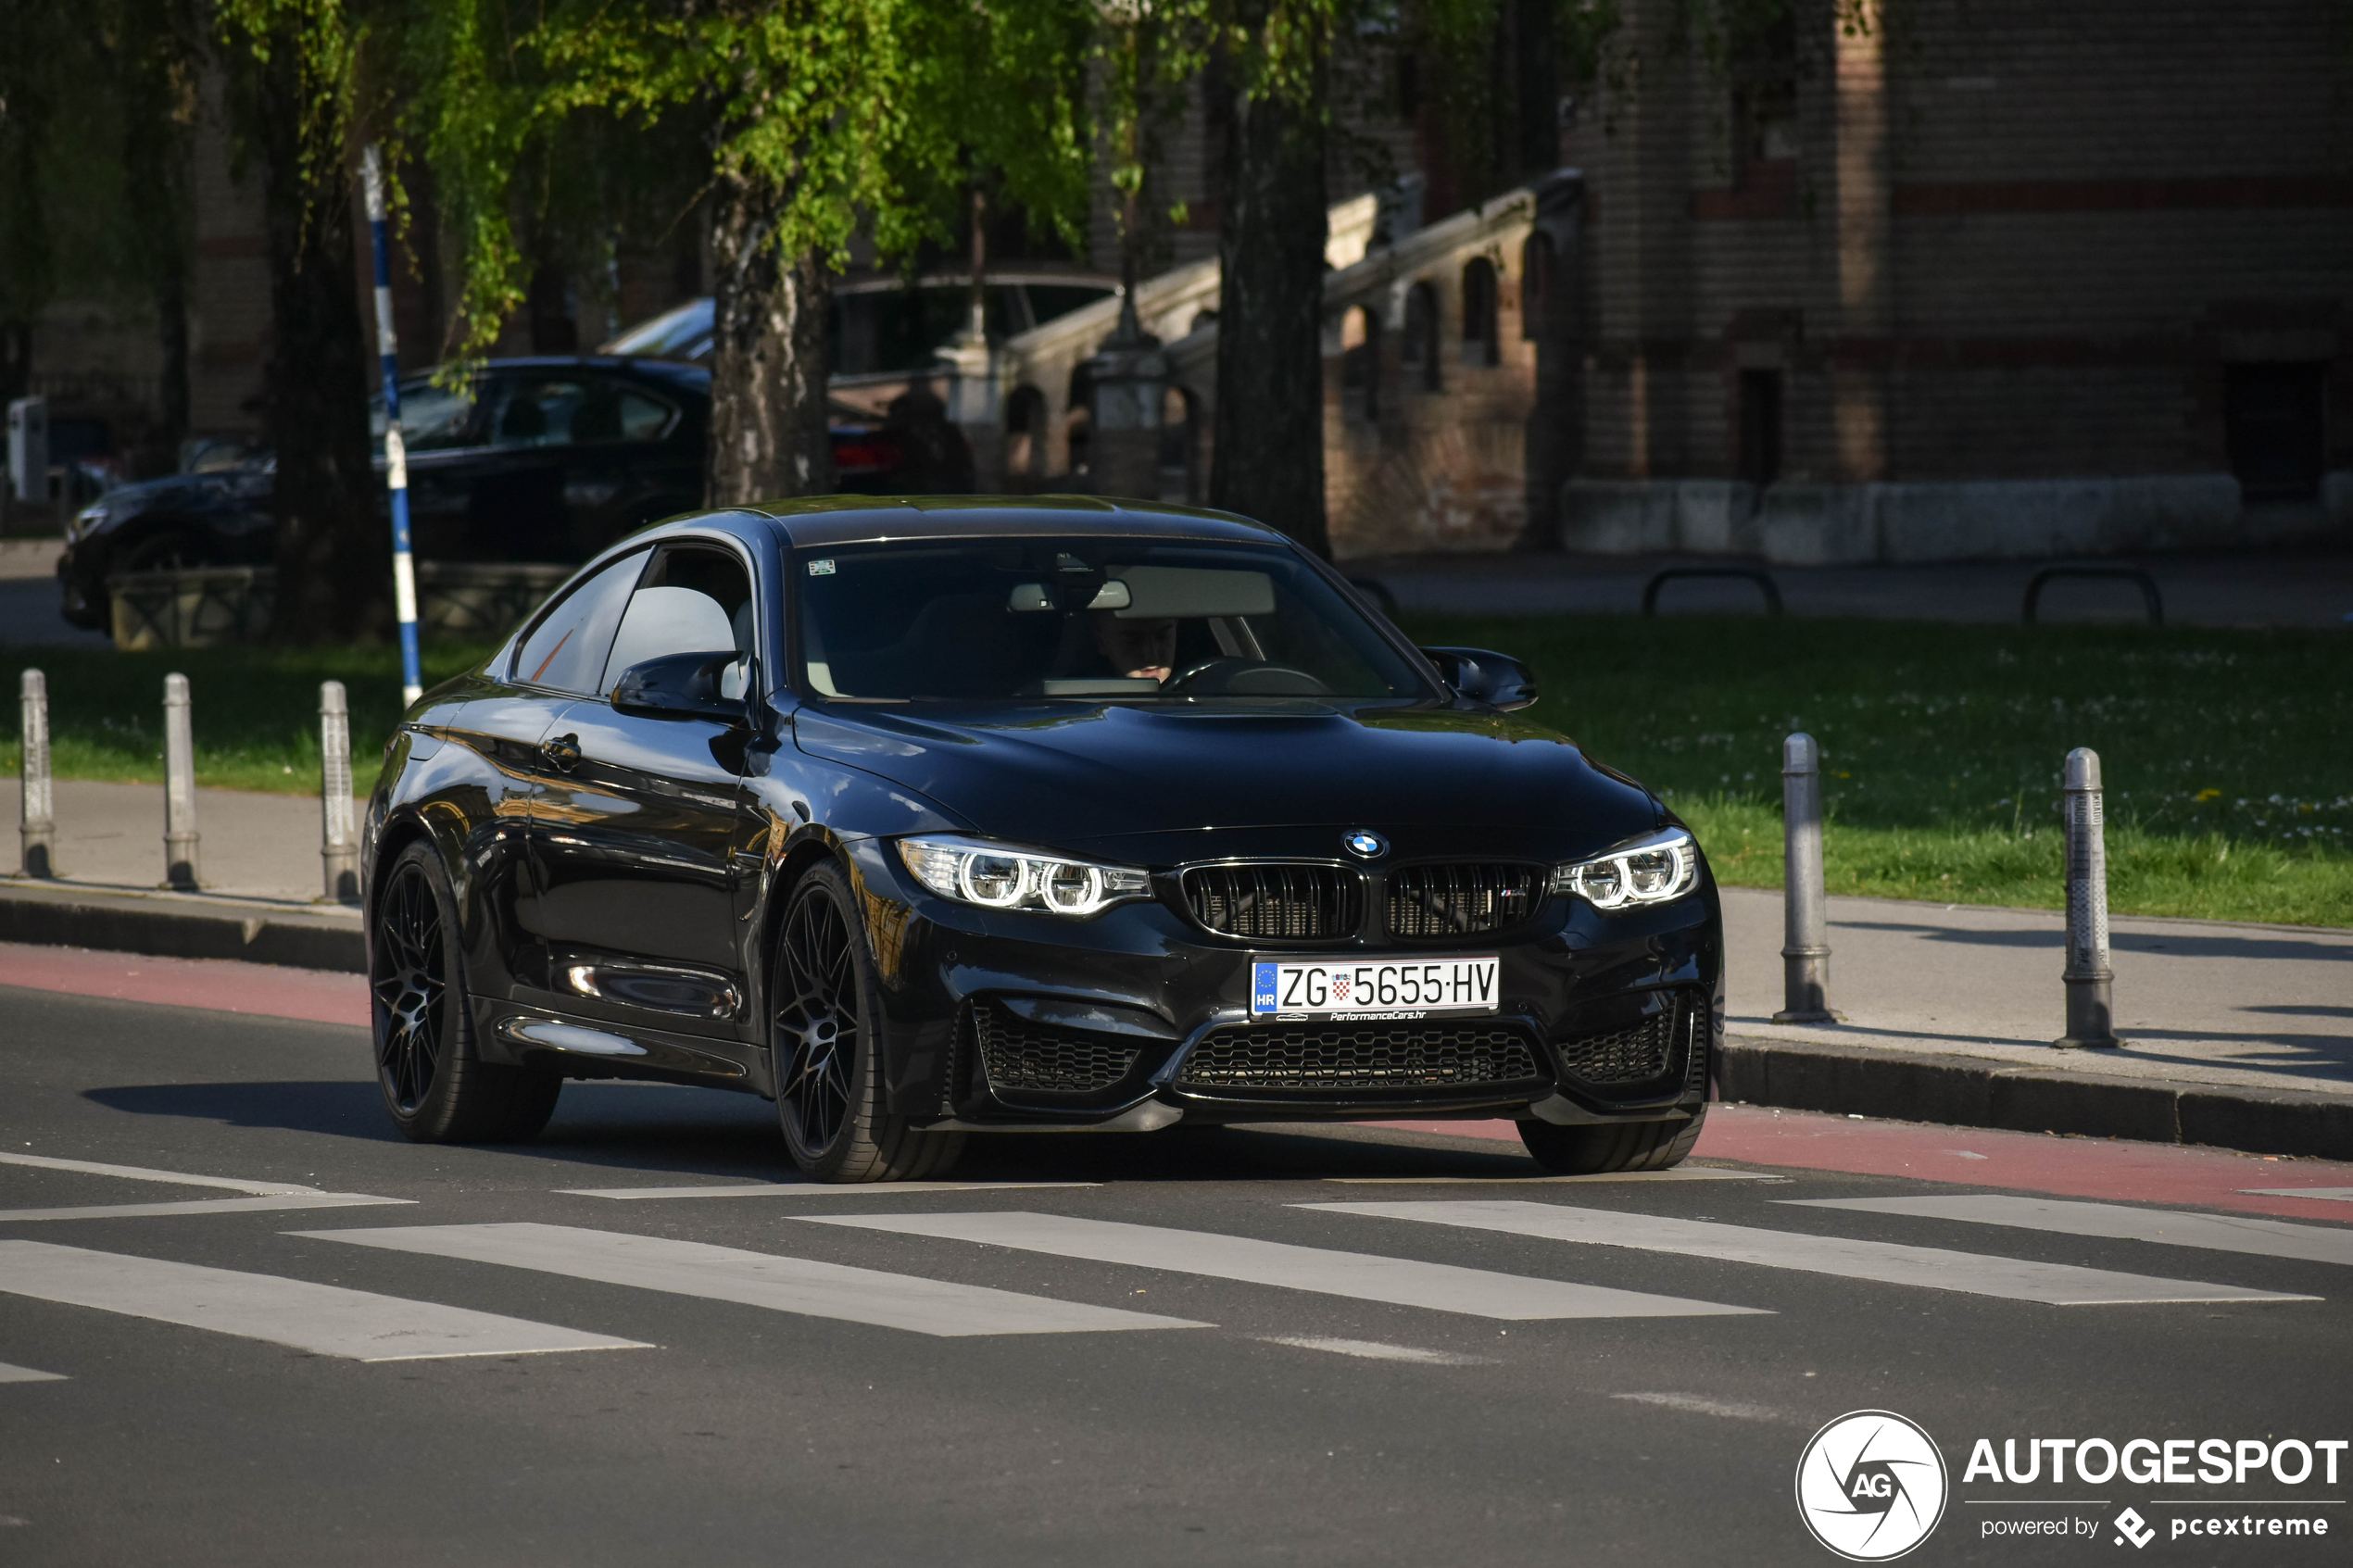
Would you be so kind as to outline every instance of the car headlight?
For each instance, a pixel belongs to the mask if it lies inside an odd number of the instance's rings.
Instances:
[[[926,887],[942,897],[987,908],[1041,910],[1072,918],[1088,918],[1116,903],[1150,895],[1148,873],[1139,869],[1013,848],[976,839],[940,836],[904,838],[897,846],[905,867]]]
[[[76,516],[68,534],[68,542],[73,542],[104,523],[107,514],[107,505],[103,499],[82,508]]]
[[[1552,890],[1581,897],[1597,909],[1604,910],[1667,903],[1688,894],[1697,884],[1699,859],[1696,845],[1687,831],[1669,829],[1622,845],[1602,857],[1554,869]]]

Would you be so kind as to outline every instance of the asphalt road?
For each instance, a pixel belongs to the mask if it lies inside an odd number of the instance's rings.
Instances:
[[[950,1190],[792,1185],[764,1102],[693,1089],[573,1085],[547,1135],[528,1147],[434,1148],[398,1142],[381,1115],[358,1027],[25,989],[0,991],[0,1562],[14,1564],[1589,1563],[1833,1563],[1802,1526],[1792,1479],[1810,1436],[1844,1411],[1892,1410],[1931,1433],[1949,1474],[1944,1519],[1910,1562],[2114,1561],[2123,1509],[2148,1522],[2147,1557],[2175,1562],[2342,1562],[2353,1519],[2353,1449],[2293,1486],[2264,1471],[2220,1485],[1964,1478],[1975,1440],[2353,1438],[2353,1202],[2247,1189],[2353,1189],[2347,1166],[1719,1109],[1690,1178],[1543,1182],[1511,1141],[1434,1130],[1278,1127],[977,1142]],[[2324,1520],[2327,1537],[2173,1538],[2177,1520]],[[1989,1535],[1997,1523],[2057,1519],[2073,1537]],[[706,1196],[592,1196],[654,1187]]]

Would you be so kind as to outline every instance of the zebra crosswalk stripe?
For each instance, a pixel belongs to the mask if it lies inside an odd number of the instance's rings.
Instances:
[[[65,1375],[6,1363],[0,1363],[0,1384],[64,1381]]]
[[[638,1342],[487,1313],[295,1279],[25,1240],[0,1240],[0,1292],[281,1344],[325,1355],[371,1361],[648,1347]]]
[[[1522,1200],[1483,1200],[1312,1204],[1300,1207],[1762,1265],[1881,1283],[1926,1287],[2056,1305],[2107,1305],[2134,1303],[2311,1300],[2317,1298],[1871,1240],[1812,1235]]]
[[[936,1237],[1504,1320],[1730,1315],[1757,1311],[1679,1298],[1225,1235],[1026,1211],[795,1216],[798,1221]]]
[[[1875,1198],[1783,1200],[1796,1206],[1950,1220],[2076,1236],[2133,1240],[2298,1261],[2353,1266],[2353,1230],[2246,1216],[2141,1209],[2121,1205],[2007,1195],[1967,1194]]]
[[[354,1194],[314,1192],[272,1196],[0,1210],[0,1223],[14,1223],[113,1218],[157,1217],[199,1214],[406,1204],[414,1200]]]
[[[786,1256],[656,1236],[533,1223],[499,1223],[302,1232],[296,1235],[388,1249],[505,1265],[549,1273],[942,1336],[1088,1332],[1213,1326],[1187,1320]]]

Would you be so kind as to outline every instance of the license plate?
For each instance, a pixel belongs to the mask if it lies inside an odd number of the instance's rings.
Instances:
[[[1287,960],[1253,960],[1250,1012],[1255,1018],[1361,1017],[1414,1019],[1435,1013],[1494,1013],[1498,1009],[1498,958],[1488,956],[1389,961]]]

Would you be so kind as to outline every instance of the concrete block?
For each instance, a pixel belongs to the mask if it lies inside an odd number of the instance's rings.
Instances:
[[[1563,487],[1559,506],[1561,547],[1570,552],[1617,555],[1667,553],[1675,549],[1675,503],[1670,486],[1649,481],[1570,480]]]
[[[1673,524],[1674,548],[1682,553],[1700,555],[1753,554],[1755,488],[1743,481],[1691,479],[1670,482],[1674,495]]]
[[[1779,483],[1767,488],[1753,534],[1758,553],[1774,564],[1825,565],[1869,561],[1881,558],[1874,486],[1843,484]]]

